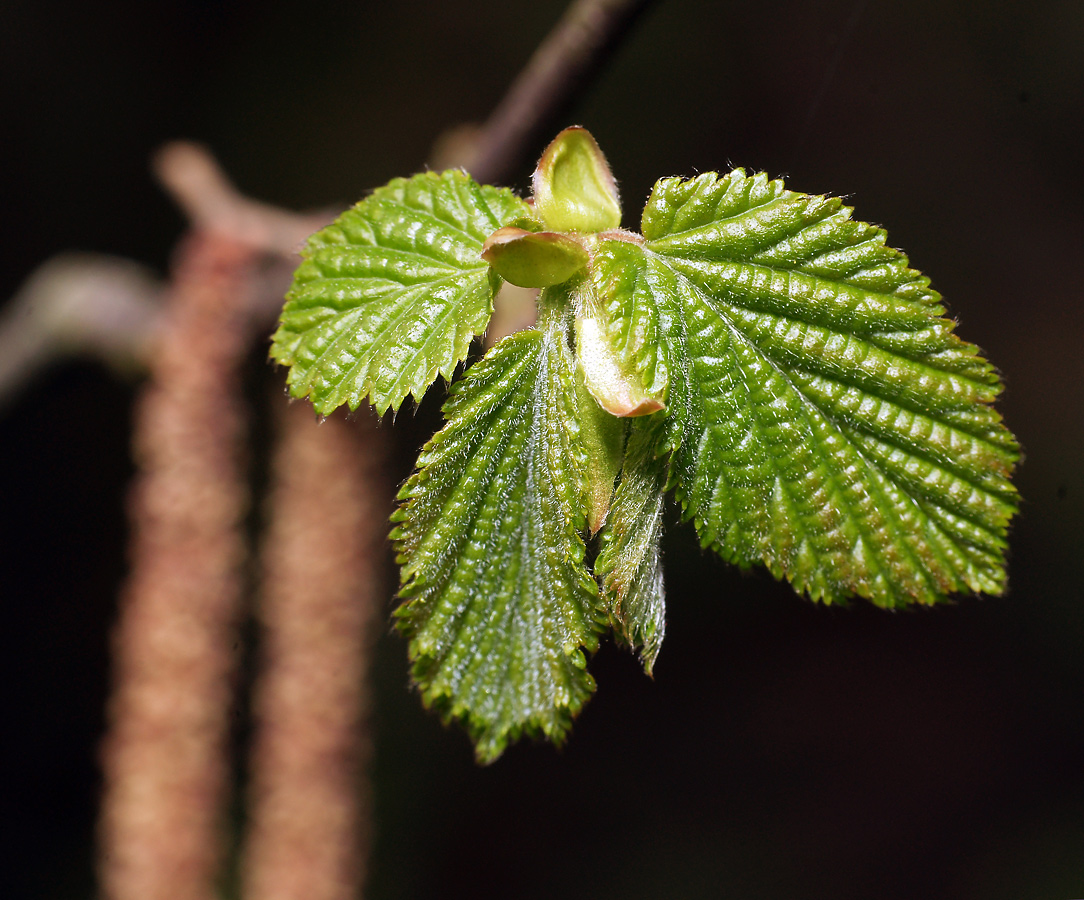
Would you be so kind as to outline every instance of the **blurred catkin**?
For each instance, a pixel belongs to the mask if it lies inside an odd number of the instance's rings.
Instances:
[[[371,755],[372,738],[367,723],[371,645],[382,613],[385,524],[390,501],[383,488],[384,436],[369,413],[351,422],[337,415],[319,424],[309,403],[283,404],[278,413],[279,435],[273,458],[269,522],[262,553],[262,590],[257,614],[262,627],[262,662],[253,700],[256,728],[251,759],[248,830],[243,861],[243,896],[255,900],[349,900],[360,897],[369,838],[370,800],[365,770]]]
[[[245,420],[237,372],[248,342],[241,302],[254,260],[253,251],[222,236],[196,232],[180,245],[162,327],[149,359],[150,377],[136,405],[133,443],[138,472],[130,499],[132,572],[122,593],[114,640],[114,686],[103,753],[104,794],[100,826],[100,875],[102,894],[108,900],[211,900],[220,866],[221,815],[228,774],[226,748],[235,666],[235,628],[239,612],[245,547],[241,527],[248,500],[243,468]]]

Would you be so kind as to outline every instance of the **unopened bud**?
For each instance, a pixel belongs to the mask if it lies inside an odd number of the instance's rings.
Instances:
[[[534,209],[549,230],[594,233],[619,228],[621,219],[621,209],[616,183],[605,157],[590,133],[582,127],[571,127],[561,131],[544,152],[533,175]]]
[[[484,243],[481,255],[497,274],[513,285],[531,288],[542,288],[566,282],[588,264],[588,252],[574,236],[551,232],[534,232],[509,225],[491,234]]]

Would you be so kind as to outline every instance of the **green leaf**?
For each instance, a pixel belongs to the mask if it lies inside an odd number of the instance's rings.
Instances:
[[[599,314],[600,300],[595,297],[592,282],[585,282],[577,292],[580,307],[575,323],[576,354],[583,372],[585,386],[601,407],[615,417],[638,417],[656,412],[665,406],[661,396],[666,384],[653,392],[647,391],[635,362],[615,348],[604,315]]]
[[[691,180],[665,179],[656,184],[643,216],[644,247],[612,240],[601,245],[592,267],[598,295],[607,297],[607,326],[614,346],[652,388],[667,384],[667,419],[659,450],[672,450],[670,482],[704,542],[741,566],[761,562],[811,596],[833,602],[855,593],[883,606],[935,602],[951,591],[1003,591],[1005,534],[1017,497],[1008,477],[1018,457],[1017,445],[990,404],[1001,390],[998,375],[973,346],[957,338],[936,294],[876,227],[854,221],[839,200],[788,192],[780,182],[736,170],[723,178],[711,173]]]
[[[601,408],[587,388],[582,366],[576,368],[573,390],[576,406],[572,418],[572,446],[575,460],[580,470],[583,489],[582,505],[586,513],[588,529],[594,535],[607,519],[617,478],[621,468],[625,442],[625,423]]]
[[[390,407],[397,410],[408,394],[419,399],[439,375],[450,380],[458,363],[467,356],[472,338],[485,330],[500,281],[480,256],[486,236],[511,221],[529,214],[529,207],[507,190],[478,185],[462,172],[450,171],[393,180],[308,239],[273,342],[270,356],[290,368],[288,383],[292,396],[310,398],[318,412],[326,415],[343,403],[355,410],[368,395],[380,414]]]
[[[446,424],[423,449],[416,472],[402,489],[393,534],[401,570],[401,596],[407,601],[397,612],[400,628],[409,638],[414,675],[426,703],[467,724],[481,761],[492,761],[519,734],[540,732],[558,741],[595,686],[585,667],[584,650],[594,651],[603,622],[595,583],[584,563],[582,477],[573,447],[574,375],[561,321],[543,331],[527,330],[504,339],[455,386],[445,406]]]
[[[618,638],[639,651],[646,672],[650,675],[665,633],[665,597],[660,548],[663,502],[667,471],[666,457],[657,454],[663,420],[658,414],[633,422],[619,484],[616,490],[607,523],[600,536],[602,548],[595,564],[595,573],[600,578],[611,624]]]

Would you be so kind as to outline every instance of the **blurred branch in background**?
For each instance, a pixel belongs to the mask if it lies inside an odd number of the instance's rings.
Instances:
[[[0,318],[0,406],[17,393],[35,373],[61,357],[77,354],[93,355],[124,368],[145,368],[147,351],[159,318],[161,285],[146,268],[134,262],[101,255],[68,253],[47,261],[31,274]],[[481,182],[498,182],[507,177],[565,123],[559,119],[589,78],[596,74],[651,0],[575,0],[538,48],[485,123],[452,129],[437,138],[429,162],[436,168],[463,167]],[[207,149],[198,144],[178,141],[164,146],[153,159],[155,173],[195,228],[224,236],[261,252],[265,264],[277,261],[279,266],[253,274],[261,283],[246,295],[253,312],[250,322],[261,337],[277,313],[298,251],[309,234],[332,221],[333,212],[298,214],[247,198],[235,189]]]
[[[129,260],[98,254],[69,252],[46,261],[27,278],[0,317],[0,410],[38,373],[63,358],[78,355],[95,356],[113,368],[125,372],[147,370],[164,314],[163,295],[166,287],[143,265]],[[235,190],[206,147],[188,142],[172,142],[161,149],[154,158],[155,175],[189,217],[193,229],[249,248],[260,255],[261,265],[248,273],[243,294],[231,300],[244,315],[245,340],[262,339],[275,319],[304,238],[331,220],[332,213],[296,214],[250,200]]]
[[[647,8],[650,0],[576,0],[536,51],[484,125],[463,159],[457,160],[476,180],[484,183],[503,182],[513,174],[516,166],[539,150],[565,123],[559,121],[587,80],[597,73],[635,22],[636,17]]]
[[[83,355],[97,356],[113,368],[136,370],[144,367],[160,318],[162,285],[146,267],[132,261],[103,255],[71,252],[49,259],[27,278],[0,318],[0,411],[37,374],[64,356]]]
[[[192,228],[224,236],[267,254],[294,258],[310,233],[329,223],[333,217],[332,213],[298,214],[247,198],[236,190],[207,149],[196,143],[179,141],[164,145],[152,162],[156,175],[188,218]],[[282,299],[277,297],[270,311],[276,315]]]

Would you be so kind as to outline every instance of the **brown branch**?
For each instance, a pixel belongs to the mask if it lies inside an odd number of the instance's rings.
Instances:
[[[219,863],[219,816],[226,784],[225,746],[234,672],[233,638],[241,592],[241,570],[245,552],[240,526],[247,500],[241,468],[244,417],[236,372],[246,346],[244,322],[234,301],[245,293],[253,257],[249,249],[229,240],[197,233],[183,242],[158,345],[150,357],[151,377],[137,403],[133,448],[140,470],[131,495],[132,571],[122,594],[114,642],[114,690],[109,709],[110,728],[103,747],[104,793],[100,832],[100,877],[104,896],[110,900],[210,900]]]
[[[296,213],[250,199],[236,189],[209,150],[197,143],[178,141],[163,145],[154,157],[153,168],[163,186],[187,215],[195,227],[245,246],[262,255],[264,265],[253,271],[245,299],[250,331],[248,339],[264,338],[281,310],[283,298],[299,260],[298,255],[307,237],[332,221],[336,213],[326,210],[304,214]]]
[[[158,179],[186,214],[194,228],[227,237],[236,242],[266,253],[290,257],[297,254],[308,236],[331,221],[332,217],[328,212],[305,215],[295,213],[245,197],[231,183],[209,150],[199,144],[183,141],[175,141],[165,145],[154,155],[153,168]]]
[[[576,92],[603,63],[650,0],[575,0],[529,61],[482,128],[455,129],[436,143],[433,162],[437,167],[463,166],[481,182],[503,181],[532,150],[538,148]],[[334,215],[327,211],[302,215],[240,195],[207,149],[196,143],[179,141],[162,146],[152,162],[157,176],[196,228],[222,236],[271,256],[293,260],[307,236],[330,222]],[[64,335],[43,329],[28,305],[18,304],[0,323],[0,405],[15,394],[33,374],[67,349],[142,361],[141,352],[154,325],[154,306],[145,302],[120,324],[108,292],[75,292],[78,303],[57,303],[65,319],[53,323]],[[253,322],[264,324],[278,308],[288,273],[271,271],[267,289],[247,293],[254,306]],[[97,278],[97,269],[87,264],[87,282]],[[102,338],[105,331],[115,328],[115,334]]]
[[[131,261],[103,255],[84,253],[64,253],[45,262],[28,277],[0,316],[0,408],[15,397],[18,391],[38,372],[61,357],[81,352],[97,356],[116,368],[127,369],[142,367],[160,317],[162,287],[145,267]]]
[[[390,499],[384,490],[383,463],[386,442],[371,415],[355,423],[335,416],[319,426],[309,403],[284,406],[279,415],[280,433],[273,463],[272,515],[263,550],[263,587],[259,610],[263,630],[263,662],[254,700],[257,730],[251,759],[250,824],[243,865],[244,896],[262,900],[351,900],[359,896],[367,857],[370,818],[368,780],[362,777],[371,755],[372,740],[367,721],[371,646],[381,618],[386,514]]]
[[[90,253],[63,253],[45,262],[28,277],[0,316],[0,409],[16,395],[35,374],[62,357],[78,354],[92,355],[120,369],[143,369],[162,317],[161,286],[146,268],[128,260]],[[249,340],[264,335],[281,306],[299,250],[307,236],[332,221],[332,213],[297,214],[248,199],[234,188],[210,153],[198,144],[175,142],[162,147],[153,163],[161,182],[191,219],[195,228],[265,255],[265,265],[252,270],[243,296],[248,307]]]
[[[530,152],[540,150],[548,131],[556,131],[555,122],[568,105],[575,91],[581,91],[589,75],[598,70],[650,0],[575,0],[555,27],[539,47],[476,137],[473,152],[463,165],[478,181],[489,183],[504,181]]]

